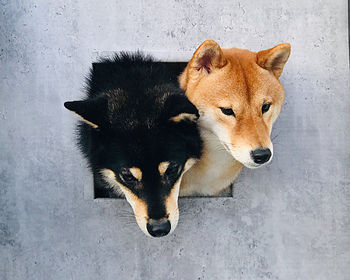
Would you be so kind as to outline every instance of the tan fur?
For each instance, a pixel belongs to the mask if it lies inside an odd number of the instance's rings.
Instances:
[[[94,129],[98,128],[98,125],[95,124],[85,119],[80,115],[73,111],[70,112],[72,112],[82,121],[94,128],[96,128]]]
[[[142,172],[139,168],[135,167],[133,167],[129,169],[130,173],[139,181],[143,180],[142,179]]]
[[[134,215],[138,224],[140,228],[146,235],[150,236],[147,230],[148,212],[146,203],[134,194],[125,186],[121,182],[117,180],[117,178],[115,174],[112,170],[108,169],[104,169],[99,172],[103,175],[104,180],[112,186],[117,193],[122,193],[125,197],[131,206],[134,212]]]
[[[222,147],[217,138],[210,132],[202,129],[201,134],[203,141],[203,152],[200,160],[191,167],[184,175],[182,179],[180,191],[180,196],[205,195],[218,195],[228,187],[229,187],[240,171],[242,169],[243,165],[237,161]]]
[[[193,158],[189,158],[186,162],[184,166],[184,169],[183,173],[186,173],[194,164],[198,162],[198,159]]]
[[[117,181],[115,173],[111,170],[109,169],[101,169],[100,172],[104,180],[113,188],[116,193],[116,194],[124,196],[124,194],[120,187],[120,186],[122,184]]]
[[[176,227],[178,222],[179,216],[178,202],[178,198],[180,190],[180,185],[183,178],[184,174],[186,174],[197,161],[197,159],[191,158],[189,158],[185,163],[183,171],[181,175],[175,183],[168,197],[166,198],[165,203],[169,221],[171,222],[171,229],[170,234]]]
[[[167,169],[170,163],[167,161],[165,162],[163,162],[159,163],[158,168],[158,170],[161,176],[163,176]]]
[[[167,197],[165,201],[165,205],[168,217],[169,222],[170,220],[171,225],[171,229],[170,234],[176,228],[178,221],[179,217],[178,200],[180,185],[182,175],[176,182],[168,197]]]
[[[107,183],[119,194],[123,194],[131,206],[133,210],[137,223],[142,231],[148,236],[152,236],[148,233],[147,226],[147,222],[149,221],[148,210],[146,202],[138,197],[125,186],[118,180],[116,174],[112,170],[108,169],[102,169],[100,172]],[[186,161],[182,175],[178,179],[175,183],[169,195],[165,199],[165,205],[167,213],[167,218],[170,222],[171,226],[170,234],[176,228],[179,218],[178,199],[181,181],[184,173],[191,168],[191,167],[198,160],[191,158]],[[142,180],[142,171],[138,168],[134,167],[129,169],[135,178]],[[169,162],[161,162],[158,166],[159,172],[164,174],[169,165]]]
[[[197,117],[195,114],[184,113],[182,113],[178,115],[171,118],[170,119],[171,121],[178,122],[185,120],[194,121],[198,118]]]
[[[122,186],[120,186],[127,200],[131,206],[133,210],[137,223],[142,231],[147,235],[150,236],[150,235],[147,230],[148,212],[146,203],[129,190],[127,187],[120,185]]]
[[[192,167],[185,175],[181,187],[181,195],[199,194],[212,195],[222,191],[236,178],[243,164],[251,168],[259,167],[250,159],[250,151],[260,147],[267,148],[273,151],[270,135],[273,123],[279,115],[284,99],[284,89],[278,79],[290,54],[290,44],[281,44],[271,49],[256,53],[248,50],[234,48],[230,49],[221,49],[215,41],[205,41],[196,51],[184,71],[179,78],[180,87],[186,90],[186,94],[190,100],[198,109],[200,114],[199,123],[204,144],[203,154],[199,162]],[[235,117],[225,115],[221,112],[220,107],[233,109]],[[266,103],[271,103],[270,109],[265,114],[261,114],[261,106]]]
[[[263,68],[264,68],[273,72],[276,77],[279,78],[282,73],[283,69],[284,66],[288,59],[290,55],[290,45],[286,43],[285,44],[281,44],[276,46],[276,47],[266,50],[261,51],[257,53],[257,64]]]

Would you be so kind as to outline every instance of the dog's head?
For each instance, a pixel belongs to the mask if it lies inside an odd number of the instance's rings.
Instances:
[[[221,49],[216,42],[208,40],[203,43],[196,51],[184,71],[179,77],[180,87],[186,91],[186,95],[198,109],[200,114],[200,125],[214,133],[228,152],[237,160],[249,168],[256,168],[272,160],[273,147],[270,138],[271,129],[280,112],[284,99],[284,90],[279,80],[281,74],[290,54],[290,47],[288,43],[278,45],[273,48],[256,53],[248,50],[238,49]]]
[[[196,122],[199,115],[197,109],[176,86],[164,85],[146,89],[146,93],[130,93],[123,89],[118,89],[90,100],[82,101],[66,102],[65,107],[79,115],[85,123],[91,127],[92,145],[91,150],[92,162],[96,165],[92,168],[99,172],[104,180],[117,191],[123,193],[132,207],[138,225],[146,235],[156,237],[164,236],[175,229],[179,218],[178,201],[179,188],[183,174],[200,158],[201,142]]]

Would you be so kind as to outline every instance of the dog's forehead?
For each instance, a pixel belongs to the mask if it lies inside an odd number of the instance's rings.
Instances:
[[[228,75],[231,76],[232,81],[237,84],[241,92],[247,93],[246,99],[247,98],[253,99],[255,97],[261,97],[258,95],[272,94],[276,88],[279,90],[280,83],[274,76],[272,73],[267,70],[260,67],[256,62],[256,53],[246,50],[234,48],[232,49],[226,50],[226,57],[230,62],[230,66],[228,71]]]
[[[110,101],[109,112],[111,125],[112,139],[108,140],[111,144],[117,150],[115,159],[119,161],[121,166],[145,168],[151,166],[154,170],[158,170],[158,166],[161,161],[166,161],[175,160],[181,161],[189,157],[184,138],[178,136],[183,133],[180,129],[169,126],[164,118],[165,103],[171,94],[172,86],[166,85],[146,88],[143,94],[133,92],[129,92],[120,89],[114,93],[109,95]],[[121,104],[113,105],[118,103],[120,99]]]
[[[152,112],[156,111],[160,111],[164,105],[166,100],[172,93],[178,93],[182,90],[171,84],[167,83],[168,84],[160,84],[147,87],[141,87],[137,86],[129,88],[117,88],[111,91],[107,92],[108,104],[108,111],[119,111],[123,109],[131,109],[131,107],[139,109],[142,108],[152,109]],[[152,108],[147,108],[148,105]]]
[[[108,94],[108,117],[113,129],[129,131],[137,129],[151,129],[159,126],[167,97],[171,94],[171,89],[158,86],[149,88],[135,90],[129,89],[119,89]]]
[[[181,161],[188,156],[183,141],[172,141],[172,136],[167,134],[164,130],[155,127],[155,128],[140,130],[136,128],[132,133],[128,133],[121,136],[119,133],[118,144],[118,148],[123,159],[124,164],[128,166],[135,166],[141,168],[157,169],[160,162],[165,161]],[[116,132],[116,140],[118,136],[118,132]]]
[[[255,61],[256,57],[255,53],[245,50],[236,50],[232,52],[226,52],[225,55],[229,62],[227,66],[212,73],[201,80],[197,87],[198,95],[194,97],[197,104],[212,104],[219,107],[230,107],[234,104],[245,106],[246,105],[258,103],[260,104],[262,99],[266,98],[277,99],[281,89],[281,85],[277,79],[270,73],[266,70],[257,65]]]

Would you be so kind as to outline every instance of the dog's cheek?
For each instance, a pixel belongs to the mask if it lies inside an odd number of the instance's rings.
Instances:
[[[218,121],[218,119],[214,112],[210,110],[204,111],[206,110],[201,110],[200,113],[202,113],[202,114],[199,119],[199,123],[198,121],[200,127],[208,130],[216,134],[218,129],[219,129],[220,125]]]
[[[183,174],[189,170],[193,165],[199,161],[198,159],[193,158],[189,158],[186,162],[184,166]],[[182,177],[184,175],[181,175],[181,179]]]
[[[166,206],[167,213],[169,213],[169,218],[168,218],[171,224],[171,229],[170,233],[173,232],[176,227],[178,223],[179,216],[178,201],[179,192],[181,179],[182,179],[182,175],[181,175],[174,185],[174,186],[170,193],[165,202]]]
[[[146,203],[142,200],[140,199],[124,186],[120,186],[126,198],[126,199],[131,206],[133,210],[136,221],[141,230],[148,236],[150,236],[147,229],[147,220],[148,214],[147,207]]]
[[[100,173],[105,182],[108,183],[109,186],[113,188],[114,192],[119,196],[124,196],[124,194],[122,190],[121,189],[121,184],[116,180],[116,176],[114,172],[112,170],[104,168],[106,169],[100,169]]]
[[[274,109],[271,116],[271,129],[272,127],[272,126],[277,119],[281,111],[282,104],[281,106],[279,106],[277,105],[275,109],[274,107]]]

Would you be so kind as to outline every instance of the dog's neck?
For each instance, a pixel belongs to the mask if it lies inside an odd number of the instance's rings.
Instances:
[[[201,158],[195,165],[184,174],[181,185],[180,196],[186,196],[191,194],[204,195],[218,195],[230,186],[239,173],[243,165],[232,157],[232,155],[227,152],[216,135],[204,128],[200,129],[203,145],[203,149]]]

